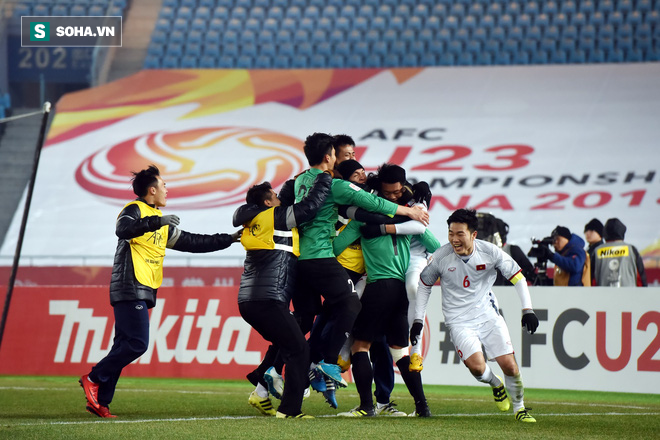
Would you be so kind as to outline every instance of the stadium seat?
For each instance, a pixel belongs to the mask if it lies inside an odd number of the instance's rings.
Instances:
[[[401,66],[406,67],[415,67],[419,66],[419,62],[418,55],[411,53],[407,53],[402,56],[401,62]]]
[[[577,38],[579,33],[577,27],[573,25],[569,25],[564,27],[562,32],[562,36],[566,38],[573,38],[573,39]]]
[[[463,4],[459,3],[455,3],[450,7],[449,12],[450,14],[458,18],[460,18],[464,17],[466,8]]]
[[[188,21],[184,19],[180,18],[176,18],[178,19],[175,19],[172,26],[172,30],[177,31],[186,32],[188,28]]]
[[[557,43],[555,39],[547,38],[543,38],[540,42],[540,49],[545,52],[550,53],[554,52],[556,49]]]
[[[627,62],[639,62],[644,61],[644,56],[641,50],[639,49],[630,49],[624,52],[624,60]]]
[[[258,69],[269,69],[273,67],[273,59],[270,57],[262,55],[259,55],[255,60],[254,67]]]
[[[357,30],[361,32],[365,32],[369,30],[370,29],[370,25],[368,20],[364,17],[358,17],[354,19],[353,24],[353,29]]]
[[[485,50],[494,54],[498,53],[501,49],[501,42],[497,40],[491,39],[492,40],[487,40],[484,45]]]
[[[166,56],[177,57],[181,57],[183,54],[183,44],[177,43],[168,43],[165,50]]]
[[[305,18],[307,18],[315,21],[319,19],[321,15],[319,8],[315,6],[310,6],[304,9],[303,16]]]
[[[400,58],[398,55],[389,53],[385,56],[383,60],[383,67],[400,67]]]
[[[88,12],[86,7],[82,5],[75,5],[71,7],[70,12],[71,16],[84,16],[88,15]],[[38,6],[35,6],[35,15],[44,15],[42,14],[37,12],[40,5],[36,5]]]
[[[220,32],[216,31],[208,31],[204,36],[204,43],[207,45],[219,45],[222,40]]]
[[[557,13],[559,9],[558,8],[557,3],[554,1],[544,1],[546,2],[542,2],[542,11],[547,14],[552,15]]]
[[[366,57],[370,52],[370,44],[364,41],[362,41],[352,45],[353,49],[353,51],[352,52],[361,56]],[[350,42],[349,45],[350,47]]]
[[[507,34],[509,38],[513,39],[520,40],[523,38],[524,34],[523,28],[518,26],[514,26],[509,29]]]
[[[338,16],[338,11],[336,7],[331,5],[327,5],[329,6],[324,7],[322,11],[322,16],[333,20],[337,18]],[[342,58],[342,63],[343,61],[343,56]]]
[[[302,29],[299,29],[294,33],[293,38],[293,42],[297,44],[310,41],[310,37],[309,32],[306,31]]]
[[[519,15],[518,15],[515,21],[515,25],[527,29],[525,28],[531,27],[533,23],[532,16],[528,14],[524,13],[523,13]]]
[[[429,29],[424,29],[419,33],[418,37],[420,41],[427,43],[431,41],[435,38],[433,31]],[[485,38],[486,34],[484,30],[480,29],[477,29],[477,31],[481,31],[483,34],[483,38]]]
[[[246,9],[238,6],[231,9],[230,10],[230,18],[234,18],[242,21],[247,19],[248,14]]]
[[[220,68],[224,68],[226,69],[231,68],[235,68],[234,57],[230,56],[221,56],[217,61],[217,67]]]
[[[475,63],[479,65],[492,65],[493,63],[493,57],[491,53],[487,52],[483,52],[479,54],[478,53]]]
[[[289,18],[285,18],[281,23],[280,25],[280,29],[285,30],[286,30],[292,33],[296,31],[298,29],[297,22],[295,19]]]
[[[390,44],[390,50],[395,54],[401,56],[407,53],[407,46],[405,42],[401,41],[395,41]]]
[[[50,15],[50,8],[46,5],[38,4],[33,7],[32,11],[32,15],[37,16],[46,16]],[[85,7],[80,5],[75,5],[78,6],[77,10],[80,11],[81,9],[86,11]],[[84,13],[82,14],[77,14],[80,15],[85,15]]]
[[[335,54],[335,55],[330,56],[328,60],[328,67],[333,68],[344,68],[345,66],[345,60],[343,56]]]
[[[503,28],[498,26],[492,29],[490,34],[490,38],[494,40],[502,41],[506,39],[506,32]]]
[[[395,16],[393,16],[389,23],[389,27],[385,26],[388,30],[393,30],[398,32],[403,31],[406,27],[405,19],[403,17]]]
[[[598,28],[598,35],[601,37],[606,37],[610,38],[614,36],[615,34],[615,27],[610,24],[606,24],[601,26]]]
[[[484,15],[481,19],[479,23],[479,26],[484,29],[489,30],[493,29],[496,25],[496,21],[494,17],[491,15]]]
[[[497,2],[490,2],[487,7],[487,14],[497,17],[501,16],[504,12],[501,4]]]
[[[188,33],[188,34],[186,38],[186,41],[190,43],[195,43],[200,44],[203,42],[204,34],[202,31],[197,30],[193,30]]]
[[[603,51],[599,49],[594,49],[594,50],[587,52],[587,62],[592,63],[601,63],[605,62],[605,58],[604,51]]]
[[[518,52],[513,54],[512,57],[512,63],[514,64],[523,65],[530,64],[531,60],[531,57],[529,53],[525,51],[520,51]]]
[[[194,12],[194,17],[197,18],[201,19],[205,21],[210,21],[212,17],[212,13],[210,8],[206,6],[203,6],[196,8]]]
[[[343,32],[349,32],[352,28],[351,20],[345,17],[339,17],[335,22],[335,28]]]
[[[548,14],[544,13],[543,13],[536,15],[534,20],[534,24],[542,28],[549,26],[550,22],[550,18]]]
[[[607,62],[618,63],[623,62],[625,58],[623,51],[620,49],[614,49],[606,53],[606,60]]]
[[[454,31],[458,29],[460,27],[459,22],[457,17],[453,16],[449,16],[444,20],[443,27],[444,29],[448,29]]]
[[[389,44],[384,41],[377,41],[372,44],[372,52],[377,55],[382,56],[383,56],[389,53]]]
[[[259,45],[258,50],[258,54],[261,56],[265,56],[270,58],[274,58],[276,56],[277,52],[277,46],[274,44],[269,43],[267,44],[263,44]]]
[[[241,44],[241,45],[239,49],[239,54],[243,56],[248,56],[252,58],[256,58],[258,54],[258,48],[256,44],[250,43]]]
[[[594,39],[594,38],[585,37],[583,36],[578,40],[577,45],[578,49],[579,49],[587,53],[595,49],[596,47],[596,43]]]
[[[440,17],[444,17],[448,15],[447,9],[446,5],[440,2],[439,2],[435,4],[434,4],[431,10],[431,15],[433,16]]]
[[[167,56],[163,59],[161,67],[166,68],[175,68],[179,67],[179,61],[178,57],[174,56]]]
[[[646,12],[652,10],[653,6],[653,0],[637,0],[635,10],[642,12]]]
[[[446,53],[441,54],[438,59],[438,65],[443,66],[450,66],[455,65],[456,61],[456,57],[455,54],[448,52],[444,52]]]
[[[557,40],[561,37],[561,33],[558,27],[553,25],[551,25],[546,28],[544,32],[544,38],[549,38]]]
[[[639,39],[640,38],[647,38],[652,36],[652,31],[653,33],[652,27],[647,23],[643,23],[635,27],[635,37]]]
[[[463,44],[459,41],[455,40],[451,40],[447,45],[447,51],[449,52],[457,55],[463,52]]]
[[[570,15],[570,22],[571,24],[579,27],[581,26],[585,26],[587,23],[587,19],[586,14],[585,14],[581,12],[577,12],[575,13]]]
[[[160,66],[160,61],[161,57],[152,55],[147,55],[144,62],[144,68],[147,69],[158,69]]]
[[[213,45],[205,44],[203,50],[203,57],[205,56],[214,57],[212,58],[217,59],[219,58],[221,54],[220,49],[220,45]]]
[[[344,41],[343,41],[336,44],[335,47],[334,53],[337,54],[344,56],[348,56],[352,51],[351,45],[348,43]]]
[[[559,48],[567,53],[569,53],[576,49],[576,42],[574,39],[568,38],[562,38],[559,43]]]
[[[577,7],[575,2],[571,0],[564,0],[566,1],[562,1],[560,7],[560,11],[568,15],[574,14],[577,10]]]
[[[526,36],[531,39],[537,40],[537,41],[541,39],[543,34],[541,28],[538,26],[532,26],[526,29]]]
[[[428,52],[429,54],[438,55],[446,51],[446,46],[445,42],[437,40],[434,40],[429,43],[428,48]]]
[[[617,26],[622,24],[624,20],[623,15],[623,13],[618,11],[613,11],[608,14],[607,13],[606,19],[607,23],[612,25]]]
[[[595,38],[596,34],[596,29],[594,25],[588,24],[583,26],[582,26],[579,33],[581,37],[586,38],[591,38],[591,39]]]
[[[276,6],[269,8],[267,13],[267,17],[275,20],[279,22],[280,21],[284,18],[284,12],[283,8]]]
[[[643,21],[643,17],[642,12],[638,11],[632,11],[625,15],[625,24],[629,24],[637,26],[641,24]]]
[[[586,62],[586,56],[585,52],[579,49],[577,49],[577,50],[569,52],[568,57],[568,62],[571,63],[577,64],[581,64]]]
[[[437,59],[435,54],[430,53],[426,53],[421,56],[420,63],[421,66],[433,66],[437,65]]]
[[[351,68],[359,68],[363,67],[363,62],[362,57],[356,54],[350,54],[350,55],[346,57],[346,67]]]
[[[422,18],[417,16],[413,16],[408,19],[407,23],[407,27],[412,30],[419,31],[424,27],[424,23]]]
[[[311,33],[316,27],[316,21],[312,19],[307,17],[302,19],[299,23],[299,29]]]
[[[227,31],[221,34],[223,43],[226,43],[235,44],[239,42],[239,33],[236,31],[231,30],[227,30]]]
[[[595,11],[597,12],[594,12],[588,16],[588,22],[596,26],[599,26],[605,23],[605,17],[604,13],[600,11]]]
[[[645,15],[645,23],[646,23],[657,26],[660,25],[660,11],[654,10],[652,11],[648,11]]]
[[[368,54],[364,59],[364,67],[369,68],[377,68],[382,66],[382,60],[380,56],[375,54]]]
[[[555,14],[552,20],[552,23],[556,26],[560,27],[560,28],[567,25],[569,20],[567,15],[563,13],[558,13],[556,14]]]
[[[564,64],[568,62],[567,56],[565,52],[561,50],[555,50],[551,55],[550,61],[555,64]]]
[[[280,57],[284,56],[285,57],[291,57],[294,55],[295,51],[295,46],[291,43],[283,43],[285,44],[280,44],[278,48],[278,56]]]
[[[307,42],[304,42],[297,45],[296,52],[297,55],[302,55],[306,57],[310,57],[312,56],[314,52],[314,48],[311,43]]]
[[[198,66],[198,62],[197,64],[198,57],[189,55],[185,55],[181,60],[180,67],[185,68],[197,68]]]
[[[536,64],[547,64],[549,60],[548,54],[546,51],[540,50],[538,51],[532,52],[532,56],[531,63]]]
[[[200,18],[196,18],[192,20],[190,27],[191,30],[203,32],[207,30],[208,29],[207,22],[204,20]]]
[[[193,16],[193,12],[191,8],[187,7],[181,7],[176,10],[175,19],[177,18],[181,18],[186,20],[189,21],[191,20]]]
[[[326,56],[316,53],[310,59],[310,67],[313,68],[323,68],[327,67],[327,61]]]
[[[213,31],[224,32],[226,29],[225,21],[223,19],[219,18],[214,18],[209,22],[208,26],[208,30]]]
[[[507,3],[505,7],[505,13],[510,15],[514,17],[518,15],[522,12],[521,7],[519,3],[514,1],[510,1],[512,2]]]
[[[629,37],[620,37],[616,39],[615,46],[619,49],[623,50],[625,54],[628,51],[632,50],[634,46],[633,39]]]
[[[408,46],[409,46],[409,51],[414,54],[420,56],[426,52],[426,46],[424,42],[417,40],[413,41],[411,41]]]
[[[55,16],[68,16],[69,14],[68,7],[65,5],[54,5],[52,9],[52,15]],[[98,11],[98,7],[95,7],[94,11]],[[92,7],[91,9],[90,7],[90,15],[94,15],[91,12]]]
[[[165,53],[163,45],[152,42],[148,45],[147,51],[147,55],[150,56],[163,57]]]
[[[161,45],[166,43],[168,38],[168,36],[165,32],[157,30],[154,30],[154,31],[151,36],[151,42],[154,43],[161,44]]]
[[[473,4],[472,2],[468,8],[468,9],[467,13],[472,16],[477,17],[481,17],[484,13],[484,9],[482,4],[475,2]]]
[[[521,49],[528,52],[532,53],[537,50],[538,46],[538,41],[533,39],[527,38],[526,38],[522,40],[521,45]]]
[[[614,3],[610,0],[600,0],[597,4],[597,9],[605,13],[609,13],[615,10]]]
[[[333,49],[331,44],[326,41],[322,41],[324,42],[317,43],[316,46],[316,52],[321,55],[325,57],[329,57],[333,53]]]
[[[293,41],[293,39],[290,31],[286,30],[281,30],[277,32],[275,36],[275,40],[276,44],[289,43]]]
[[[224,56],[236,57],[238,56],[240,52],[239,47],[237,44],[223,44],[223,45],[220,49],[221,54]]]
[[[174,31],[169,34],[168,42],[171,43],[183,43],[186,39],[186,34],[180,31]]]

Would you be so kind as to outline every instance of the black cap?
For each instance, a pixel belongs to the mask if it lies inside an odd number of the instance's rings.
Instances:
[[[603,235],[603,230],[604,226],[603,225],[598,219],[594,218],[591,220],[585,225],[584,232],[590,230],[595,232],[602,237]]]
[[[562,226],[557,226],[552,232],[552,234],[551,234],[553,238],[559,236],[565,237],[566,239],[570,240],[572,235],[571,234],[570,230],[566,227]]]
[[[351,159],[342,162],[336,166],[336,170],[340,173],[344,180],[348,180],[355,171],[359,169],[364,168],[358,161]]]
[[[603,238],[608,241],[615,240],[623,240],[625,236],[627,229],[625,225],[617,218],[611,218],[606,221],[604,228],[604,233]]]

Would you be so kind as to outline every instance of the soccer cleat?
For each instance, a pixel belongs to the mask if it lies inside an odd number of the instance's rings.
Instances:
[[[250,405],[254,407],[260,412],[264,415],[273,416],[277,413],[273,406],[271,401],[268,397],[264,399],[259,396],[256,391],[252,391],[249,397],[248,402]]]
[[[424,401],[422,402],[416,402],[415,405],[416,408],[414,412],[408,415],[410,417],[431,417],[431,413],[427,403],[428,402]]]
[[[101,406],[98,402],[98,391],[99,385],[94,383],[90,381],[88,375],[83,375],[79,380],[80,385],[83,389],[88,403],[93,408],[97,409]]]
[[[310,385],[315,391],[323,393],[323,392],[327,391],[326,383],[322,373],[321,373],[315,369],[309,371],[308,376],[309,374]]]
[[[383,406],[377,405],[375,409],[375,414],[381,416],[387,416],[400,417],[407,416],[406,412],[401,411],[396,408],[396,404],[392,401],[387,404]]]
[[[536,419],[530,414],[526,408],[523,408],[516,412],[515,417],[517,421],[529,423],[535,423]]]
[[[341,368],[336,364],[331,364],[320,361],[317,365],[317,369],[321,372],[327,377],[334,380],[338,386],[343,387],[347,387],[347,383],[341,375]]]
[[[300,418],[305,419],[314,418],[313,416],[303,413],[302,412],[297,415],[288,415],[281,412],[277,411],[275,416],[277,417],[275,418],[283,418],[281,419],[288,418]]]
[[[283,393],[283,386],[284,382],[282,376],[278,374],[274,367],[270,367],[264,374],[264,379],[268,386],[268,390],[275,398],[280,399]]]
[[[114,418],[118,417],[110,413],[109,408],[105,406],[99,406],[99,408],[95,408],[89,404],[87,404],[86,407],[87,412],[102,418]]]
[[[423,369],[423,357],[418,353],[413,353],[410,357],[409,367],[409,371],[412,372],[421,372]]]
[[[357,407],[347,412],[338,413],[337,416],[344,417],[372,417],[376,415],[373,407],[368,408]]]
[[[501,385],[497,387],[492,387],[493,396],[495,403],[500,411],[504,412],[510,410],[510,400],[507,393],[505,388],[504,383],[501,378],[502,377],[497,376],[501,383]]]
[[[336,409],[338,408],[338,404],[336,399],[335,390],[335,383],[332,379],[326,378],[325,380],[326,386],[326,390],[323,394],[327,403],[333,408]]]

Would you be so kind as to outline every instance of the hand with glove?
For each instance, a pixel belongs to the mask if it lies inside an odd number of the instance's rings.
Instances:
[[[418,341],[423,329],[423,323],[421,322],[414,322],[410,330],[410,341],[413,346],[417,345]]]
[[[523,328],[526,328],[527,332],[533,335],[537,329],[539,325],[539,321],[533,310],[527,309],[528,310],[523,310],[523,314],[521,322]]]
[[[385,235],[387,234],[385,225],[366,224],[360,227],[360,231],[363,238],[371,239],[374,238]]]
[[[427,182],[421,181],[412,186],[414,200],[418,203],[425,203],[427,207],[430,207],[431,197],[432,199],[432,194],[429,186]]]
[[[173,227],[177,226],[180,224],[180,220],[178,216],[176,215],[163,215],[160,219],[160,226],[162,227],[166,225]]]

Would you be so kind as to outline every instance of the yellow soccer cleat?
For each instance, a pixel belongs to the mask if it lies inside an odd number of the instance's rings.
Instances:
[[[517,421],[529,423],[535,423],[536,419],[532,416],[529,413],[527,409],[523,408],[516,412],[515,417]]]
[[[278,411],[276,413],[276,418],[297,418],[306,419],[315,418],[312,416],[301,412],[300,414],[293,416],[295,415],[288,415]]]
[[[261,414],[269,416],[276,416],[276,411],[273,406],[271,401],[268,397],[264,399],[259,396],[254,390],[250,395],[248,401],[249,404],[257,409]]]
[[[495,376],[500,380],[501,384],[500,386],[492,388],[493,396],[495,403],[500,411],[505,412],[510,409],[510,400],[507,393],[503,382],[500,376]]]
[[[409,367],[409,371],[412,372],[421,372],[423,369],[423,358],[420,354],[416,353],[413,353],[410,357]]]

